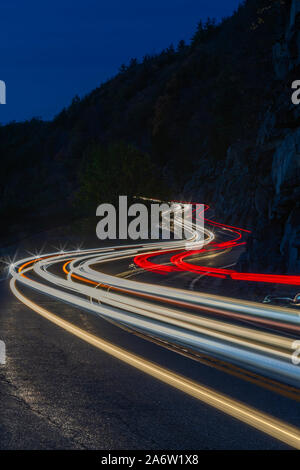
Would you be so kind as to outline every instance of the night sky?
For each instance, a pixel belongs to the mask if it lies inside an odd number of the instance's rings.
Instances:
[[[172,43],[176,46],[180,38],[189,41],[200,18],[205,19],[209,16],[219,19],[225,16],[229,16],[241,1],[239,0],[80,0],[1,0],[0,9],[0,46],[1,50],[0,79],[6,81],[7,91],[7,105],[0,105],[0,122],[4,123],[14,120],[18,121],[38,117],[50,119],[72,100],[75,95],[84,95],[118,72],[119,66],[123,63],[128,63],[131,57],[142,58],[145,54],[158,52]]]

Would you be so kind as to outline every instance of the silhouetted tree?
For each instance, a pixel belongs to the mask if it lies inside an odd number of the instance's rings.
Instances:
[[[212,38],[213,34],[214,35],[218,28],[217,24],[215,19],[213,18],[208,17],[204,25],[202,20],[200,20],[197,26],[196,32],[192,38],[192,45],[194,46],[198,44],[203,43],[207,41]]]
[[[186,51],[187,47],[187,46],[184,40],[180,40],[177,46],[177,51],[178,53],[182,53]]]

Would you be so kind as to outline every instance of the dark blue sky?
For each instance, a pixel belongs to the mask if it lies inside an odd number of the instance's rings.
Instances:
[[[82,96],[116,73],[121,63],[127,63],[131,57],[142,58],[145,54],[158,52],[172,43],[177,44],[180,39],[190,40],[199,20],[208,16],[219,18],[230,15],[241,0],[58,0],[0,0],[0,80],[5,80],[7,87],[7,105],[0,105],[0,123],[29,119],[34,116],[46,119],[51,118],[67,105],[76,94]]]

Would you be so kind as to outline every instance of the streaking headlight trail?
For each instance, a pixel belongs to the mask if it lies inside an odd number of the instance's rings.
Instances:
[[[98,249],[73,251],[46,254],[41,257],[30,257],[16,262],[9,268],[12,276],[10,286],[14,295],[27,306],[64,329],[119,359],[273,436],[295,447],[300,448],[300,434],[298,430],[233,400],[175,374],[89,334],[44,309],[23,295],[17,286],[19,284],[94,314],[149,337],[154,337],[208,356],[248,371],[249,376],[257,374],[281,392],[293,393],[294,397],[299,400],[300,368],[291,361],[294,339],[284,332],[288,331],[296,336],[300,331],[300,318],[298,314],[286,308],[273,307],[251,302],[168,287],[161,284],[151,284],[108,274],[101,271],[101,264],[133,258],[139,266],[159,274],[182,270],[184,255],[189,256],[191,252],[184,250],[186,240],[173,240],[168,242],[142,243]],[[227,248],[241,242],[242,232],[238,229],[211,222],[219,229],[223,227],[233,234],[233,240],[216,244],[214,232],[205,228],[203,233],[197,233],[192,222],[189,228],[191,242],[203,241],[204,246],[201,251]],[[149,258],[160,255],[171,256],[171,265],[153,263]],[[226,276],[227,270],[206,269],[207,275]],[[276,332],[267,330],[276,326]],[[182,209],[178,202],[178,210]],[[197,268],[203,268],[193,264]]]

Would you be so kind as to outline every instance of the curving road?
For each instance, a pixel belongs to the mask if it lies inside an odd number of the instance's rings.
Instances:
[[[10,288],[19,301],[63,330],[143,373],[162,382],[231,417],[292,447],[300,448],[300,432],[294,422],[290,424],[238,399],[174,371],[160,364],[104,339],[71,322],[32,299],[31,290],[39,297],[44,296],[93,314],[98,318],[104,319],[130,333],[131,337],[138,337],[162,348],[163,355],[170,350],[209,368],[260,389],[290,403],[299,401],[300,368],[292,362],[293,344],[300,331],[299,315],[294,310],[264,306],[256,303],[188,291],[163,285],[164,275],[183,273],[187,271],[203,276],[222,278],[228,276],[239,281],[242,275],[250,282],[261,282],[259,276],[240,273],[226,267],[208,267],[198,264],[208,255],[219,256],[227,250],[245,243],[243,236],[248,232],[211,221],[206,221],[204,232],[198,233],[196,224],[190,224],[189,251],[186,250],[186,240],[119,246],[101,249],[52,253],[20,260],[10,267],[11,279]],[[107,266],[118,272],[118,267],[127,265],[133,262],[138,268],[116,275],[107,273]],[[268,275],[262,282],[299,282],[289,276],[276,276],[271,279]],[[150,283],[132,279],[145,269],[155,281]],[[174,225],[180,224],[180,217],[175,217]],[[182,211],[183,205],[178,203],[178,215]],[[195,216],[204,217],[203,213]]]

